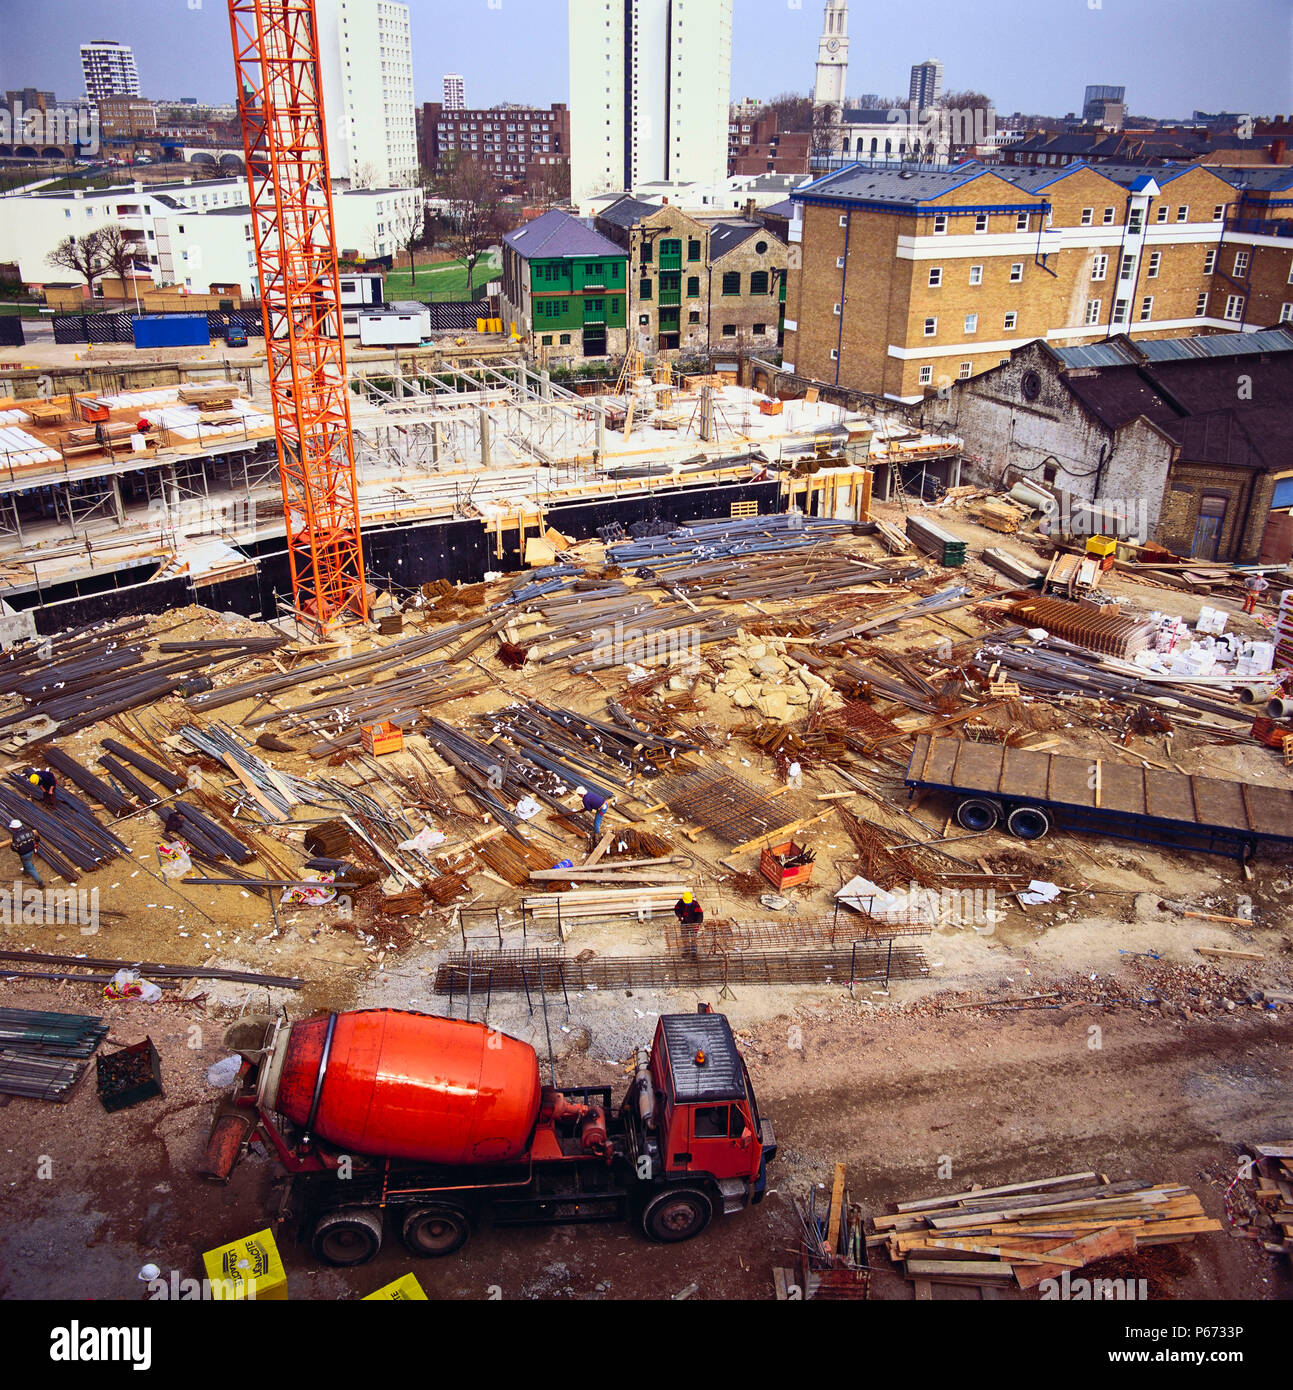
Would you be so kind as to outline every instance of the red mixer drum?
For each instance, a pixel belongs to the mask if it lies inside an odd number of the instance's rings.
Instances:
[[[501,1163],[521,1157],[529,1146],[540,1106],[541,1087],[537,1055],[528,1045],[477,1023],[393,1010],[369,1010],[326,1015],[281,1026],[261,1066],[258,1102],[341,1151],[444,1164]]]

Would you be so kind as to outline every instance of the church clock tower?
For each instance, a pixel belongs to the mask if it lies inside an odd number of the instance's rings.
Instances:
[[[824,29],[819,45],[814,94],[815,106],[832,106],[838,115],[842,113],[848,62],[849,39],[847,33],[848,9],[847,0],[827,0],[825,8]]]

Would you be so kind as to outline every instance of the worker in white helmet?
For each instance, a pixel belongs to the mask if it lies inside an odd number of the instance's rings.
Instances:
[[[44,887],[43,879],[35,867],[34,857],[39,845],[39,836],[35,829],[24,825],[21,821],[15,818],[9,822],[10,842],[19,859],[23,871],[40,887]]]

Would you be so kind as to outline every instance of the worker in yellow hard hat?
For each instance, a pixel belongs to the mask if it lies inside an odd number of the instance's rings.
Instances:
[[[53,774],[48,767],[39,770],[34,768],[28,769],[27,776],[27,781],[39,794],[40,801],[47,806],[53,806],[56,800],[56,782]]]
[[[681,925],[683,936],[683,957],[692,961],[698,958],[697,941],[701,924],[703,923],[703,911],[700,905],[695,899],[691,890],[685,890],[681,898],[674,906],[673,910]]]

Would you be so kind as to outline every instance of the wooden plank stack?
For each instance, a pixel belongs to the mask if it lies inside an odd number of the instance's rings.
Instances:
[[[1251,1146],[1254,1162],[1255,1201],[1259,1210],[1270,1222],[1269,1239],[1264,1241],[1264,1248],[1271,1253],[1281,1253],[1293,1260],[1293,1141],[1283,1143],[1255,1144]]]
[[[899,1204],[894,1214],[875,1218],[868,1244],[884,1246],[895,1265],[912,1281],[1028,1289],[1109,1256],[1130,1254],[1147,1245],[1190,1241],[1197,1234],[1222,1230],[1221,1223],[1206,1217],[1198,1197],[1187,1187],[1138,1181],[1113,1182],[1089,1171]]]

